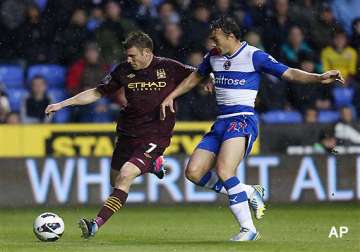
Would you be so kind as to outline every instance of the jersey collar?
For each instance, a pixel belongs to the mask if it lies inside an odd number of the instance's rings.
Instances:
[[[224,55],[227,59],[231,59],[235,57],[246,47],[247,43],[245,40],[243,43],[242,41],[240,48],[234,53],[230,56]]]

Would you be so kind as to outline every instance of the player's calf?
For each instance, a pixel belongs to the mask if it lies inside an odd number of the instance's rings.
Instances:
[[[188,172],[186,173],[186,177],[191,181],[195,183],[196,185],[210,189],[218,193],[227,194],[227,192],[223,185],[223,183],[216,173],[213,171],[208,171],[205,175],[201,176],[198,175],[193,173]]]

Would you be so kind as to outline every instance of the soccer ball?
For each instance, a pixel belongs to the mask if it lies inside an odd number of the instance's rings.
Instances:
[[[59,239],[62,235],[63,233],[65,228],[64,223],[61,217],[60,217],[56,214],[48,212],[44,213],[43,213],[36,218],[33,225],[33,231],[37,238],[42,241],[55,241]]]

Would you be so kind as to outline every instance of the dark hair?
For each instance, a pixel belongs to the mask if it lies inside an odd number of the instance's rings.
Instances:
[[[46,80],[43,75],[37,74],[33,76],[30,81],[31,81],[31,84],[34,80],[38,79],[40,79],[43,80],[46,84]]]
[[[345,31],[341,26],[338,25],[334,28],[333,33],[332,35],[334,36],[341,35],[347,36],[347,35]]]
[[[230,17],[226,16],[222,16],[222,17],[213,21],[212,22],[210,26],[211,31],[215,30],[216,29],[221,29],[225,34],[230,35],[232,32],[236,38],[240,40],[241,34],[240,28],[234,19]]]
[[[147,48],[153,51],[153,42],[149,35],[143,32],[139,31],[135,32],[130,33],[126,39],[123,44],[125,49],[128,49],[132,47],[136,47],[140,49],[144,49]]]

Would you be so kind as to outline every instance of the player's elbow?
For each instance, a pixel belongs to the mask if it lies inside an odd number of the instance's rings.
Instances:
[[[283,72],[282,78],[286,80],[287,81],[292,82],[296,81],[296,76],[295,78],[296,74],[296,70],[292,68],[287,69],[284,73]]]

